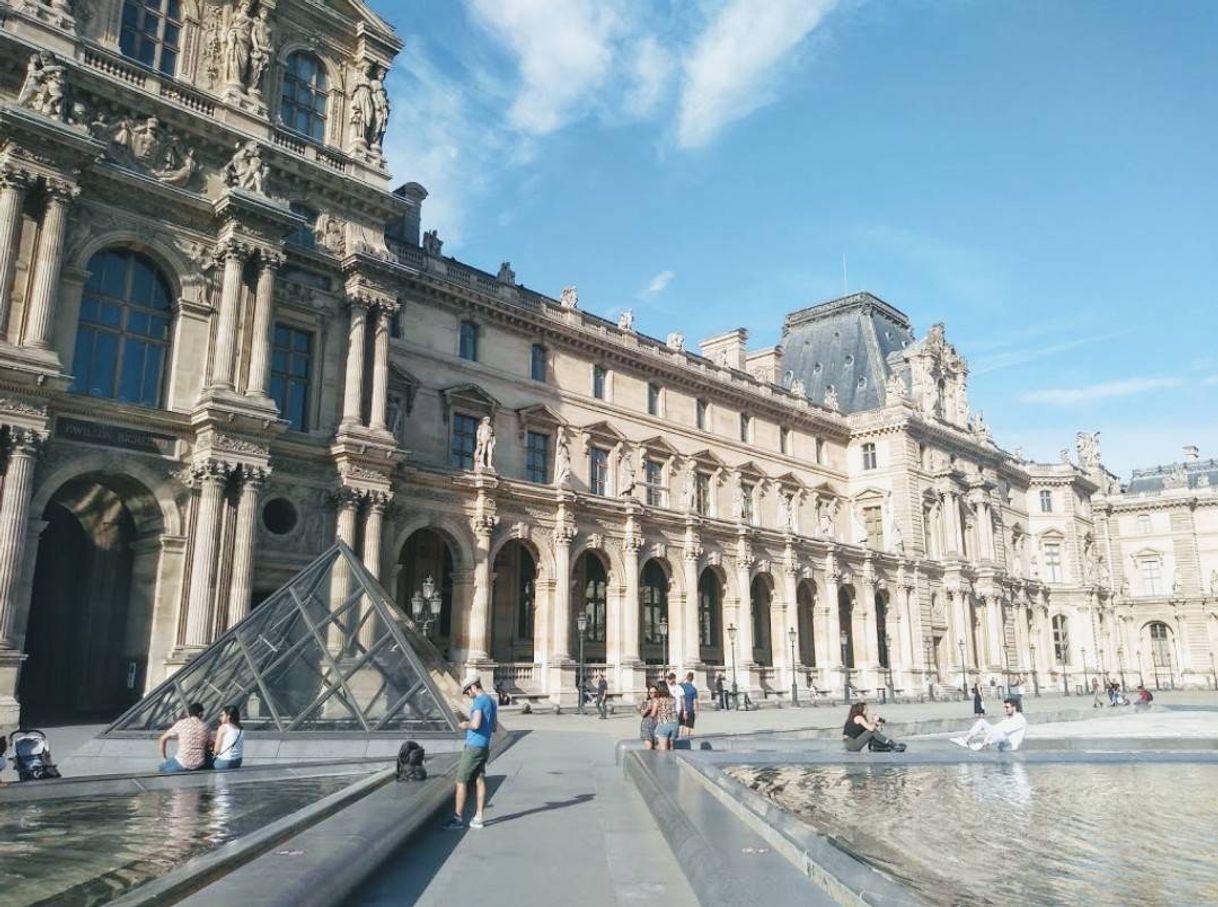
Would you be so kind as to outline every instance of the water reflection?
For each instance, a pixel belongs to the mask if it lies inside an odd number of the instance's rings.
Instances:
[[[227,783],[220,787],[180,789],[121,796],[89,797],[8,805],[0,816],[0,905],[56,904],[71,907],[102,904],[151,879],[163,875],[186,860],[250,832],[356,781],[357,775],[245,783]]]
[[[1011,905],[1103,904],[1107,905],[1218,904],[1218,845],[1214,833],[1218,793],[1218,766],[1141,763],[1047,765],[999,763],[982,765],[869,767],[739,766],[726,769],[729,775],[829,834],[839,846],[915,888],[932,904]]]

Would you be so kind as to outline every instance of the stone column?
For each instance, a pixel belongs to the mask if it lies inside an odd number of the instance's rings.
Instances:
[[[754,643],[750,576],[752,557],[737,557],[734,562],[738,589],[736,613],[734,622],[737,629],[735,649],[736,663],[740,676],[734,680],[742,690],[751,689],[751,674],[749,669],[754,663],[753,653]],[[729,668],[731,664],[730,639],[728,643],[727,661]]]
[[[388,501],[388,495],[381,493],[374,493],[369,498],[365,516],[362,560],[366,570],[380,583],[382,533],[384,516]],[[360,606],[360,627],[358,635],[360,645],[366,650],[370,649],[375,643],[380,633],[380,628],[371,602],[365,597]]]
[[[374,337],[374,355],[371,394],[370,428],[382,431],[387,430],[386,415],[387,392],[389,377],[389,343],[391,310],[381,305],[376,311],[376,317]]]
[[[799,662],[800,645],[797,595],[798,573],[793,561],[789,561],[782,571],[784,604],[781,621],[772,621],[772,627],[780,627],[781,631],[775,642],[774,661],[776,667],[785,666],[787,673],[786,689],[797,682],[796,669]],[[796,630],[794,660],[792,660],[792,647],[788,632],[788,627]],[[781,659],[777,650],[781,649]]]
[[[44,438],[33,430],[12,428],[10,432],[10,449],[7,468],[0,491],[0,648],[15,648],[17,596],[25,563],[34,472],[39,448]]]
[[[557,665],[570,661],[570,626],[571,622],[570,605],[571,580],[570,571],[570,546],[575,534],[575,529],[567,525],[560,525],[554,529],[552,535],[555,546],[555,562],[553,624],[553,632],[551,648],[551,663]]]
[[[836,571],[830,567],[825,570],[823,586],[824,591],[823,608],[824,617],[823,648],[823,656],[817,660],[823,669],[822,682],[827,686],[840,688],[844,687],[842,670],[843,666],[840,638],[841,632],[839,606],[839,589]]]
[[[280,257],[261,252],[256,292],[252,332],[251,358],[245,395],[262,400],[269,400],[269,378],[273,324],[273,301],[275,274],[283,262]]]
[[[684,598],[674,610],[670,599],[670,613],[679,612],[681,618],[677,623],[677,631],[682,642],[679,653],[683,655],[685,663],[692,664],[701,661],[701,640],[699,622],[699,592],[698,585],[700,576],[699,565],[701,554],[701,545],[693,538],[692,544],[682,549],[682,563],[685,591]],[[670,617],[670,644],[673,631]],[[722,643],[726,644],[726,634],[724,630]],[[726,657],[726,645],[721,645],[724,651]],[[721,614],[722,618],[722,602],[720,602]]]
[[[17,241],[21,227],[21,218],[25,196],[28,188],[28,178],[18,173],[10,172],[0,175],[0,340],[6,336],[8,316],[10,311],[12,285],[16,267],[17,253]]]
[[[252,591],[252,578],[254,562],[254,544],[259,496],[267,475],[266,468],[246,466],[242,468],[240,494],[237,507],[232,572],[226,627],[230,628],[248,616]]]
[[[639,552],[643,545],[643,539],[636,535],[626,537],[623,548],[625,566],[621,647],[621,664],[633,666],[640,662],[639,577]],[[676,656],[684,656],[674,617],[674,611],[669,600],[670,651],[674,656],[674,663],[681,664],[687,659],[678,660]]]
[[[36,266],[29,296],[30,304],[25,341],[25,345],[38,349],[50,349],[56,297],[58,292],[67,226],[68,209],[79,191],[75,185],[57,181],[48,181],[46,205],[37,250]]]
[[[353,298],[350,302],[350,314],[349,337],[342,414],[342,423],[349,425],[358,425],[363,423],[361,418],[366,326],[368,309],[365,303]]]
[[[490,551],[491,534],[494,526],[494,519],[486,517],[476,518],[472,522],[475,540],[474,555],[474,584],[467,635],[466,660],[471,666],[489,661],[489,645],[491,589],[492,585]]]
[[[872,685],[877,687],[882,683],[878,677],[879,669],[879,646],[876,601],[876,588],[873,580],[864,575],[863,580],[858,587],[862,606],[856,609],[854,646],[856,665],[860,670],[860,686]]]
[[[190,590],[187,604],[186,629],[183,642],[186,648],[201,648],[212,642],[212,588],[216,564],[224,490],[230,470],[225,463],[207,462],[194,467],[194,477],[200,486],[199,507],[194,529],[194,545],[190,576]]]
[[[951,618],[949,624],[951,636],[949,640],[950,662],[958,674],[962,666],[959,642],[963,640],[965,644],[964,657],[967,660],[971,645],[971,628],[969,624],[964,592],[957,590],[949,590],[945,593],[949,596],[948,608]]]
[[[224,265],[215,344],[211,386],[228,390],[234,389],[234,370],[236,359],[237,330],[241,298],[243,272],[247,251],[237,243],[229,243],[224,249],[222,254]]]
[[[960,511],[960,502],[958,494],[953,491],[946,494],[943,508],[945,523],[945,553],[956,555],[962,554],[963,549],[963,528]]]
[[[897,591],[903,602],[895,610],[897,625],[897,637],[898,657],[893,669],[904,678],[905,689],[912,689],[914,685],[914,671],[919,659],[913,645],[912,594],[912,586],[903,586]]]
[[[1004,647],[1003,643],[1004,631],[1002,611],[1002,604],[999,598],[993,595],[985,597],[986,627],[986,636],[988,643],[988,660],[991,667],[1002,665],[1005,671]]]
[[[336,492],[337,509],[335,538],[351,549],[355,542],[361,497],[355,489],[344,487]],[[333,565],[331,574],[330,611],[335,612],[345,604],[351,593],[352,581],[351,569],[347,560],[340,555]],[[343,651],[349,629],[355,618],[349,614],[337,622],[329,625],[327,644],[331,654],[337,655]]]

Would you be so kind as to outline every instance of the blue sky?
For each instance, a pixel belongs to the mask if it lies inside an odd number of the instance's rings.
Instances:
[[[1218,4],[1207,0],[999,3],[944,0],[413,0],[376,4],[407,43],[388,82],[394,106],[387,146],[395,184],[415,179],[430,189],[423,222],[439,229],[447,253],[492,271],[509,258],[522,284],[553,295],[575,283],[583,308],[611,317],[631,307],[641,330],[658,337],[681,329],[689,342],[744,325],[756,347],[778,341],[784,313],[850,291],[868,289],[909,314],[919,335],[938,320],[971,364],[971,405],[984,411],[1002,446],[1052,460],[1080,429],[1099,430],[1105,462],[1116,471],[1178,459],[1185,443],[1218,457],[1218,184],[1214,170],[1218,141]]]

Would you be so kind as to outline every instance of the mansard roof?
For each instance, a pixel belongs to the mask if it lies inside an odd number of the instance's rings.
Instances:
[[[1179,489],[1191,489],[1218,486],[1218,459],[1211,459],[1205,460],[1193,460],[1180,463],[1172,463],[1133,470],[1131,481],[1125,490],[1127,494],[1157,493]]]
[[[911,324],[905,314],[868,292],[860,292],[788,314],[784,320],[782,345],[782,369],[785,384],[790,385],[793,379],[802,379],[808,397],[815,403],[823,403],[827,389],[831,384],[837,392],[839,409],[845,413],[881,408],[884,401],[884,386],[889,374],[887,356],[915,342]]]

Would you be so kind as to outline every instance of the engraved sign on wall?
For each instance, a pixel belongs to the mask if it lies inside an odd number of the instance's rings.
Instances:
[[[171,457],[176,455],[177,439],[170,435],[82,420],[61,417],[56,420],[55,436],[67,440],[119,448]]]

